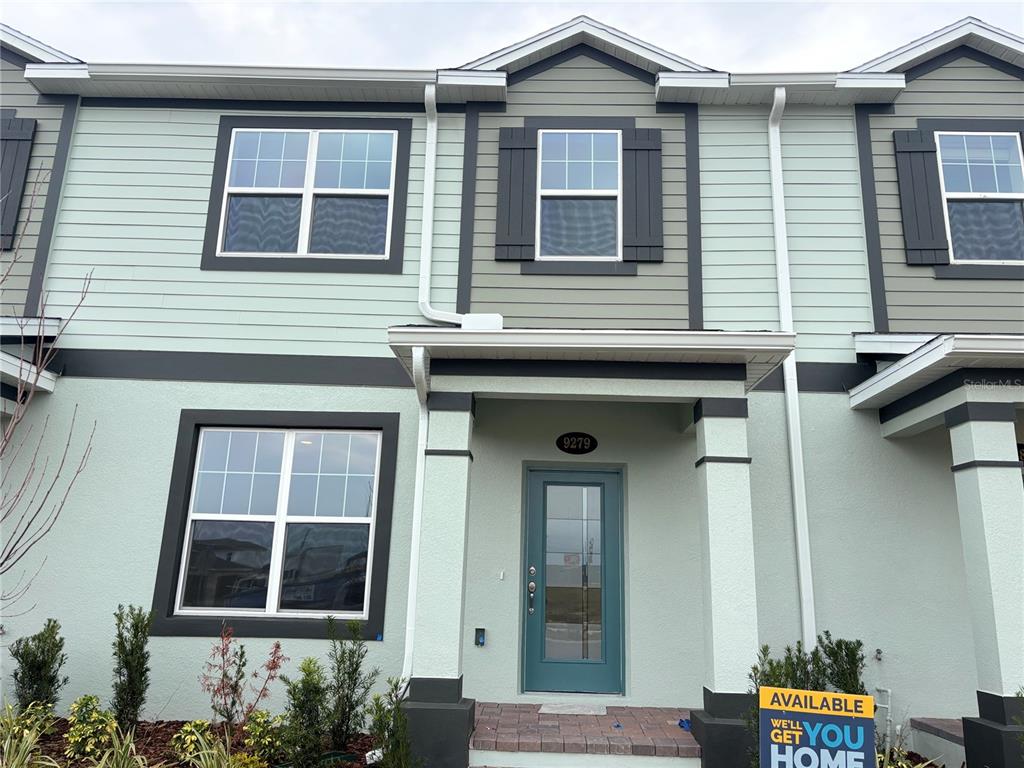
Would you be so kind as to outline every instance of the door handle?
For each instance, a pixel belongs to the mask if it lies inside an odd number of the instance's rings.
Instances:
[[[530,581],[527,586],[528,594],[528,613],[532,615],[535,611],[534,604],[534,599],[537,585],[535,581]]]

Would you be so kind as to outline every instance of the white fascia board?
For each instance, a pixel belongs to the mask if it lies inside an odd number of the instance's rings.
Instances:
[[[885,334],[865,333],[854,335],[855,353],[867,355],[905,355],[909,354],[935,338],[936,334],[891,333]]]
[[[24,72],[25,78],[31,82],[45,82],[46,80],[89,79],[90,75],[89,65],[84,63],[64,64],[40,63],[27,65]]]
[[[18,339],[33,340],[39,337],[50,338],[56,336],[60,331],[62,323],[61,318],[47,317],[27,317],[5,316],[0,318],[0,335],[5,339],[17,339],[10,343],[18,344]]]
[[[520,329],[492,330],[468,330],[459,328],[393,327],[388,332],[389,344],[393,346],[451,347],[502,350],[523,349],[626,350],[651,350],[734,353],[738,355],[772,352],[786,355],[795,347],[795,334],[779,332],[669,331],[597,330]]]
[[[437,75],[437,85],[443,85],[505,88],[507,84],[507,73],[503,71],[484,71],[450,70],[438,70]]]
[[[1024,39],[1014,34],[988,24],[974,17],[967,17],[961,20],[907,44],[850,70],[851,73],[872,72],[888,72],[907,69],[919,60],[929,58],[932,54],[953,46],[969,35],[974,35],[1024,55]]]
[[[657,101],[672,101],[676,95],[684,90],[697,89],[727,89],[730,85],[730,74],[725,72],[660,72],[656,77],[655,91]]]
[[[901,73],[838,73],[835,77],[835,85],[836,89],[849,88],[891,89],[895,91],[902,90],[906,85],[905,75]]]
[[[501,69],[577,34],[587,34],[646,60],[661,68],[688,71],[710,71],[709,69],[631,36],[614,28],[596,21],[586,16],[579,16],[527,39],[501,49],[464,65],[459,69],[482,70]]]
[[[45,369],[40,371],[31,362],[24,360],[16,355],[6,352],[0,352],[0,381],[17,387],[19,381],[25,386],[31,387],[34,381],[35,388],[44,392],[53,392],[56,385],[57,375]]]
[[[78,63],[80,60],[29,36],[5,24],[0,24],[0,41],[6,46],[13,49],[27,58],[41,62]]]
[[[897,397],[893,395],[894,389],[909,378],[926,373],[932,374],[929,380],[934,380],[955,367],[976,367],[975,363],[981,361],[988,365],[999,362],[1024,364],[1024,335],[1008,334],[949,334],[939,336],[855,387],[850,391],[850,406],[855,409],[877,408],[887,404]]]

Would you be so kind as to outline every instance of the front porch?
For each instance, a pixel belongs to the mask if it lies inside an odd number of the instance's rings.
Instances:
[[[505,768],[566,765],[581,758],[572,756],[586,754],[586,764],[596,766],[604,764],[650,766],[662,765],[685,766],[690,762],[698,766],[701,750],[694,737],[681,723],[688,724],[690,711],[682,708],[597,706],[569,709],[592,714],[566,714],[559,705],[490,703],[478,702],[470,753],[470,765],[476,767]]]

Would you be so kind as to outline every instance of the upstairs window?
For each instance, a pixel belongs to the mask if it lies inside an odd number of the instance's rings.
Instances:
[[[535,242],[539,243],[539,259],[562,260],[622,260],[622,131],[541,130],[539,134],[539,179],[537,201],[537,230]]]
[[[953,262],[1019,263],[1024,260],[1024,175],[1020,133],[968,133],[938,132],[936,136],[947,235]]]
[[[391,221],[394,211],[397,132],[393,130],[267,130],[234,129],[232,133],[220,227],[218,257],[281,257],[386,259],[390,251]]]

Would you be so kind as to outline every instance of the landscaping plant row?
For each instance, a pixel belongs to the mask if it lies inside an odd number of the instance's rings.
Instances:
[[[67,720],[56,718],[54,709],[68,678],[61,673],[66,660],[59,622],[49,618],[40,632],[11,643],[15,705],[6,704],[0,718],[0,765],[4,768],[53,768],[57,766],[82,766],[86,768],[152,768],[175,765],[197,768],[318,768],[325,765],[365,765],[367,752],[380,768],[410,768],[413,764],[402,707],[403,681],[389,678],[385,694],[369,695],[381,671],[363,669],[367,650],[358,622],[348,623],[348,638],[340,638],[334,618],[326,619],[329,648],[326,663],[314,657],[304,658],[294,679],[280,673],[287,660],[279,641],[273,643],[265,660],[251,673],[245,649],[225,622],[199,677],[200,687],[209,695],[212,718],[181,723],[139,723],[149,687],[149,637],[153,615],[141,608],[119,606],[115,615],[113,685],[108,709],[96,695],[81,696],[72,703]],[[285,687],[286,711],[277,716],[260,707],[279,678]]]

